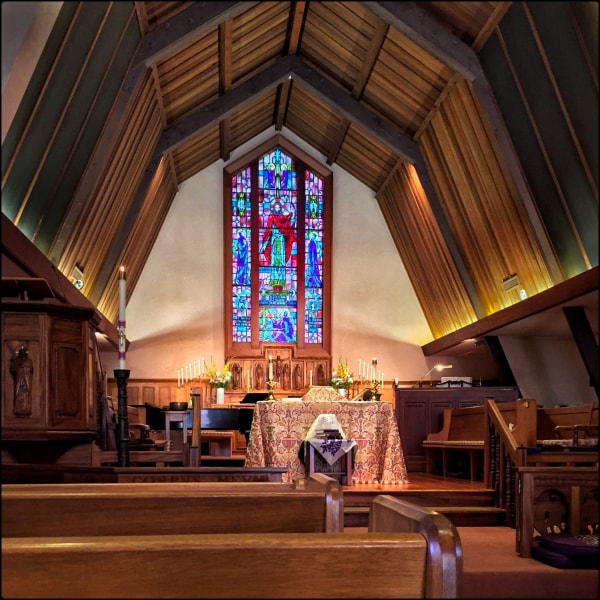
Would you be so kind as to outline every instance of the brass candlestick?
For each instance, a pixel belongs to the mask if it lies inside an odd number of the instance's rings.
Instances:
[[[275,399],[273,392],[273,390],[275,385],[275,381],[271,380],[267,380],[267,388],[269,393],[268,394],[267,400],[270,401],[274,401]]]

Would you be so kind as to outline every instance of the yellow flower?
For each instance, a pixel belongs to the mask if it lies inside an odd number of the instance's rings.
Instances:
[[[231,380],[232,376],[230,368],[230,361],[228,361],[224,364],[223,368],[219,369],[214,361],[211,361],[211,366],[207,370],[207,375],[209,379],[209,384],[214,387],[221,387],[225,388]]]
[[[353,378],[349,368],[347,364],[342,363],[340,359],[336,370],[333,371],[330,383],[333,387],[339,388],[343,388],[348,389],[352,387],[353,382]]]

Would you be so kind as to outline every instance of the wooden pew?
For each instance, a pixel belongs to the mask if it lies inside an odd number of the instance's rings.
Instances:
[[[434,472],[435,453],[440,452],[442,457],[442,476],[448,476],[448,452],[460,450],[468,454],[469,460],[470,478],[473,482],[477,477],[477,467],[483,465],[485,438],[485,429],[486,423],[484,406],[474,406],[459,408],[444,408],[442,429],[438,432],[429,433],[422,444],[425,454],[427,474]]]
[[[500,415],[507,426],[498,428],[504,440],[504,444],[516,451],[515,464],[519,466],[571,466],[598,465],[597,441],[598,437],[598,403],[565,407],[539,407],[533,399],[522,399],[514,403],[496,403],[489,400],[486,409],[490,412],[492,404],[495,413]],[[595,446],[585,446],[583,436],[595,437]],[[580,434],[582,439],[577,439],[577,443],[573,443],[574,438]],[[520,409],[512,411],[513,406]]]
[[[582,523],[583,505],[589,506],[589,495],[595,497],[595,521],[597,523],[598,449],[588,451],[582,446],[584,451],[565,449],[539,451],[540,441],[539,435],[556,435],[555,427],[582,420],[582,415],[590,415],[591,420],[598,420],[593,407],[585,406],[562,408],[538,408],[533,400],[523,400],[522,410],[509,418],[501,412],[505,405],[488,400],[487,411],[490,438],[486,445],[494,447],[496,481],[487,484],[496,488],[498,506],[506,508],[508,517],[515,511],[516,515],[512,524],[516,529],[516,550],[522,557],[530,557],[534,536],[535,513],[542,511],[542,518],[545,513],[543,496],[547,494],[555,498],[563,498],[567,508],[564,521],[571,535],[579,534]],[[516,482],[512,482],[511,473],[516,473]],[[538,431],[538,424],[541,420],[542,428]]]
[[[246,481],[281,482],[283,474],[287,472],[287,467],[244,467],[232,466],[168,467],[124,467],[108,466],[100,467],[54,464],[15,463],[2,465],[1,474],[1,483],[109,483],[124,482],[128,483],[139,482],[177,482],[210,481],[223,482]]]
[[[544,408],[538,408],[536,431],[536,444],[543,452],[532,454],[528,457],[528,465],[541,465],[554,464],[558,463],[565,466],[588,465],[598,465],[598,403],[565,407]]]
[[[160,535],[29,538],[5,538],[2,544],[2,593],[4,598],[358,598],[424,598],[426,563],[426,539],[419,533],[366,533],[358,534],[294,533],[229,533],[225,534],[186,534],[175,536]]]
[[[436,511],[409,503],[388,495],[380,495],[373,499],[369,515],[369,532],[417,532],[424,536],[427,541],[426,582],[425,597],[454,598],[459,597],[462,581],[462,546],[457,529],[446,517]]]
[[[2,537],[132,535],[174,535],[191,533],[260,532],[343,532],[344,510],[342,487],[337,480],[320,473],[314,473],[310,478],[293,483],[247,482],[132,483],[64,484],[14,484],[2,486]]]
[[[564,407],[551,407],[553,408],[540,407],[537,414],[536,437],[537,440],[549,440],[559,438],[568,439],[571,435],[567,432],[567,428],[577,425],[589,426],[592,425],[598,425],[598,402],[588,404]],[[557,427],[562,428],[557,431]]]
[[[455,598],[462,573],[462,555],[459,537],[444,516],[429,514],[427,510],[388,496],[375,505],[372,528],[368,533],[250,533],[72,537],[4,538],[2,546],[2,593],[5,598],[131,598],[136,597],[205,598],[411,598],[435,597]]]

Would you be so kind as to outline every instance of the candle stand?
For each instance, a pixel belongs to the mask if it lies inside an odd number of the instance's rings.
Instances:
[[[199,388],[191,388],[190,395],[192,410],[192,438],[190,450],[189,465],[192,467],[196,467],[200,466],[200,426],[201,396]]]
[[[127,398],[127,381],[131,371],[124,369],[115,369],[113,372],[116,380],[118,393],[118,467],[129,467],[129,432],[128,421]]]
[[[274,401],[275,399],[273,392],[274,387],[275,385],[275,381],[271,380],[267,380],[267,385],[268,393],[267,400],[270,401]]]

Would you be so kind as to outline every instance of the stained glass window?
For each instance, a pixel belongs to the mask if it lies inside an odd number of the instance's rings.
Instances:
[[[325,266],[327,262],[326,225],[326,178],[279,146],[275,146],[272,150],[262,153],[254,160],[229,175],[231,184],[229,209],[231,250],[229,263],[231,300],[228,318],[232,344],[289,343],[304,346],[309,344],[322,345],[324,341],[325,321]]]

